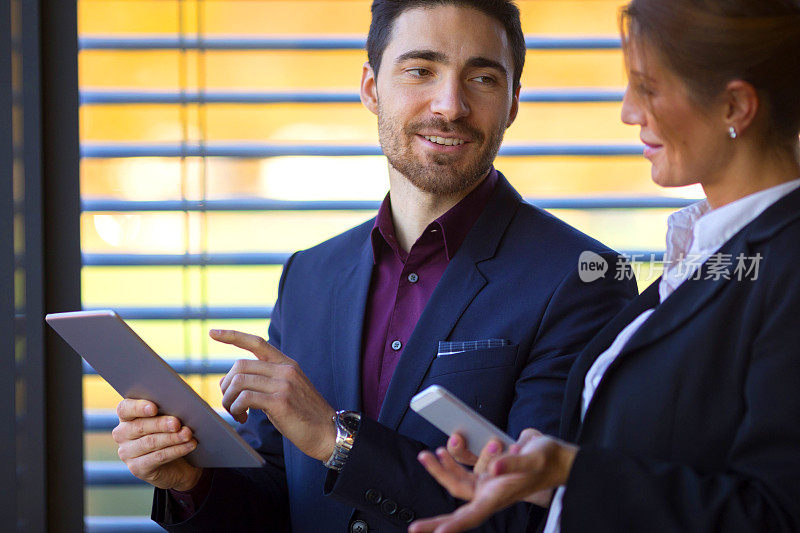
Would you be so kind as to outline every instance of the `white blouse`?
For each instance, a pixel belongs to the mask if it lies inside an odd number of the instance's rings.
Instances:
[[[771,205],[800,186],[799,179],[755,193],[713,210],[705,200],[691,205],[669,216],[663,274],[658,285],[661,304],[711,256],[724,244]],[[641,314],[621,331],[610,347],[597,358],[585,377],[581,409],[582,420],[598,386],[607,370],[616,359],[626,344],[653,313],[654,309],[649,309]],[[566,486],[560,486],[557,490],[549,511],[544,533],[559,533],[561,513]]]

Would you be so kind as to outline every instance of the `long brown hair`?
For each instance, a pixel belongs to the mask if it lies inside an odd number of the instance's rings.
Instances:
[[[625,48],[632,42],[642,42],[655,52],[663,63],[683,80],[694,100],[701,105],[709,102],[723,91],[728,82],[739,79],[748,82],[758,91],[761,102],[768,110],[766,139],[783,147],[796,147],[800,131],[800,0],[633,0],[621,11],[620,26]]]

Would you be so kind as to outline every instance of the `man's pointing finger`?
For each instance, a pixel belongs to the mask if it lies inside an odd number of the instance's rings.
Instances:
[[[278,363],[283,362],[287,359],[281,352],[273,347],[262,337],[234,330],[227,330],[213,329],[209,331],[210,337],[217,341],[235,346],[253,353],[259,360]]]

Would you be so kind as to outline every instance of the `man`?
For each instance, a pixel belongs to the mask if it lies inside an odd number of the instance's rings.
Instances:
[[[238,361],[221,382],[224,406],[242,423],[239,433],[269,461],[263,469],[195,469],[181,458],[195,446],[190,430],[171,417],[156,417],[154,404],[124,399],[118,408],[121,422],[114,432],[121,457],[135,475],[157,486],[152,517],[167,529],[178,531],[254,531],[337,532],[403,531],[414,518],[449,512],[457,505],[416,460],[420,450],[445,445],[445,436],[408,408],[411,396],[433,383],[446,387],[515,438],[525,426],[556,432],[566,375],[575,356],[589,339],[636,293],[634,282],[603,279],[584,284],[577,273],[580,253],[591,250],[616,265],[617,254],[546,213],[526,204],[492,165],[505,131],[516,118],[525,46],[516,6],[506,1],[375,0],[361,87],[362,102],[378,117],[381,145],[389,161],[390,191],[376,218],[309,250],[294,254],[285,266],[269,330],[270,345],[260,337],[232,331],[211,331],[212,338],[249,350],[259,359]],[[486,527],[490,530],[524,529],[528,508],[518,507],[501,514]]]

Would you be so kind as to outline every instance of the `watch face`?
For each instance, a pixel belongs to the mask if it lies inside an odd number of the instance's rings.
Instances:
[[[358,413],[352,412],[344,412],[339,415],[339,420],[342,426],[351,434],[357,432],[360,424],[360,417]]]

